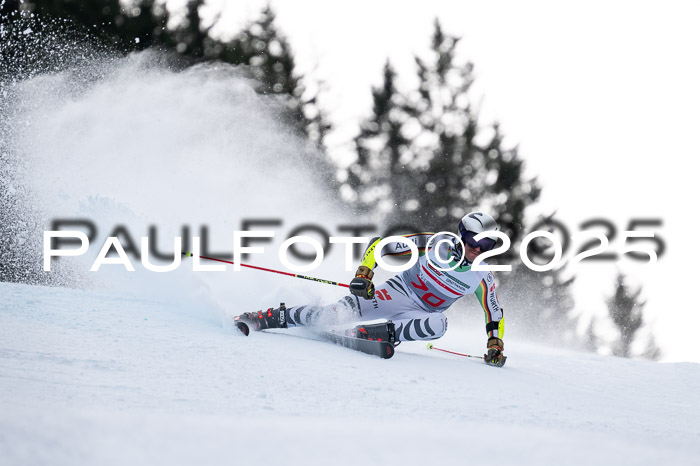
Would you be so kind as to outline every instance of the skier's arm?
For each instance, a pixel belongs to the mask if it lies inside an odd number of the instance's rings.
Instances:
[[[486,272],[483,276],[481,281],[475,291],[475,295],[484,311],[487,335],[490,337],[502,338],[503,332],[503,311],[500,306],[496,292],[495,280],[492,272]]]
[[[376,247],[382,238],[380,237],[375,237],[370,240],[369,244],[364,253],[362,261],[359,267],[367,267],[371,272],[376,266],[376,262],[374,254]]]
[[[481,305],[484,311],[485,316],[486,330],[488,337],[487,347],[488,355],[485,355],[486,362],[495,365],[502,365],[504,345],[502,340],[504,331],[504,327],[503,310],[500,306],[496,292],[495,280],[491,272],[487,272],[483,277],[475,292],[475,294]]]
[[[355,277],[350,283],[350,292],[355,295],[367,299],[372,299],[374,295],[374,287],[372,280],[374,273],[373,271],[376,266],[375,250],[382,237],[375,237],[370,240],[369,244],[364,253],[362,261],[356,272]],[[383,257],[387,255],[404,255],[410,253],[410,248],[402,242],[396,241],[388,244],[382,248],[381,255]],[[418,248],[421,256],[425,253],[425,249],[428,238],[434,234],[430,233],[419,233],[403,236],[414,242]]]
[[[373,299],[375,289],[372,280],[374,274],[373,270],[376,266],[376,261],[374,255],[374,250],[381,239],[380,237],[371,238],[369,245],[365,251],[362,261],[356,272],[355,277],[350,283],[349,287],[351,294],[366,299]]]
[[[405,243],[398,241],[387,243],[382,249],[380,257],[389,256],[401,256],[410,254],[411,250]],[[376,267],[376,262],[374,254],[376,247],[382,238],[376,237],[370,240],[369,244],[364,253],[361,266],[365,266],[372,270]],[[420,256],[424,256],[428,240],[435,233],[415,233],[417,234],[400,235],[410,240],[417,246]],[[443,237],[439,236],[435,241],[431,242],[431,245]]]

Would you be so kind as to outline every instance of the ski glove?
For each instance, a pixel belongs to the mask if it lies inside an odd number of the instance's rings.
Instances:
[[[374,297],[375,289],[372,280],[374,273],[369,267],[364,266],[360,266],[357,270],[355,278],[350,282],[349,287],[351,294],[366,299],[371,299]]]
[[[503,354],[503,350],[504,346],[503,342],[500,338],[494,337],[488,338],[487,349],[487,354],[484,354],[484,361],[488,364],[500,367],[504,365],[506,358]]]

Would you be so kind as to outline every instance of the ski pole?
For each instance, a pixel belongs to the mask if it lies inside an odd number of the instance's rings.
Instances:
[[[263,271],[276,273],[296,278],[300,278],[317,282],[349,288],[350,285],[328,280],[298,274],[256,266],[239,263],[240,266]],[[216,258],[203,256],[198,256],[203,259],[220,262],[228,264],[235,265],[234,262]],[[182,254],[187,257],[193,257],[192,252],[183,252]]]
[[[452,351],[436,347],[431,343],[427,343],[427,349],[432,350],[436,350],[456,355],[470,358],[474,358],[483,360],[483,356],[479,356],[462,353]]]

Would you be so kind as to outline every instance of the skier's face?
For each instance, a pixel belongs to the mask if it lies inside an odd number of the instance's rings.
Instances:
[[[465,255],[467,259],[471,262],[473,262],[477,256],[481,254],[481,252],[482,252],[480,247],[475,248],[471,248],[468,244],[465,244]]]
[[[475,238],[479,233],[463,230],[461,234],[462,243],[465,248],[465,256],[470,262],[474,262],[475,258],[482,253],[493,249],[496,244],[496,240],[488,237],[482,238],[477,241]]]

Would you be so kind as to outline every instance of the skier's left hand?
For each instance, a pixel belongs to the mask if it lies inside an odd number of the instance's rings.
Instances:
[[[487,348],[487,354],[484,354],[484,361],[488,364],[500,367],[504,365],[506,358],[503,354],[504,345],[502,340],[496,337],[492,337],[488,339]]]

